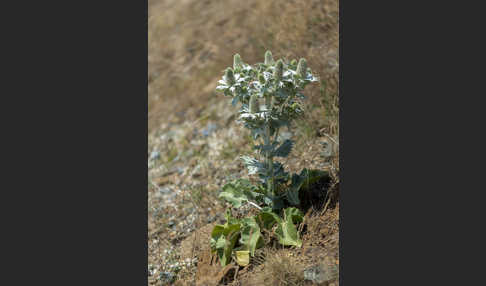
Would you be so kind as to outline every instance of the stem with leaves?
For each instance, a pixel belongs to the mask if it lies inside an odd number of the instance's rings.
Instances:
[[[253,65],[245,64],[237,53],[234,57],[233,69],[228,68],[217,87],[225,96],[232,97],[232,104],[241,103],[239,121],[250,130],[254,141],[261,141],[254,148],[260,153],[259,160],[249,156],[241,156],[248,170],[248,175],[258,175],[261,183],[256,185],[246,179],[240,178],[224,185],[219,196],[229,202],[233,207],[238,208],[246,203],[258,209],[259,213],[255,216],[238,219],[231,216],[231,210],[227,209],[226,218],[227,222],[223,225],[216,225],[211,234],[211,250],[218,255],[222,266],[228,265],[233,258],[241,266],[249,265],[250,256],[254,256],[256,249],[265,245],[261,231],[274,233],[281,245],[301,247],[302,243],[296,225],[303,221],[303,213],[294,206],[300,205],[298,193],[306,178],[309,185],[309,172],[305,169],[299,174],[289,175],[274,157],[287,157],[293,146],[293,141],[287,139],[279,143],[279,129],[283,126],[290,126],[292,121],[303,113],[298,100],[304,98],[301,92],[308,83],[317,81],[303,58],[297,63],[296,59],[287,64],[281,59],[275,62],[270,51],[266,51],[264,62]],[[260,111],[259,100],[264,100],[265,108]]]
[[[281,163],[275,161],[273,157],[287,157],[293,146],[293,142],[289,139],[279,142],[278,131],[283,126],[290,126],[293,120],[301,116],[303,112],[299,100],[304,98],[302,92],[306,85],[318,80],[307,66],[305,59],[301,59],[298,63],[295,59],[289,63],[281,59],[274,61],[271,52],[267,50],[264,62],[253,65],[245,64],[237,53],[234,57],[233,68],[227,69],[217,89],[223,91],[224,95],[232,98],[232,104],[236,105],[239,101],[241,105],[239,120],[251,131],[253,139],[261,139],[261,144],[256,146],[263,160],[258,160],[249,156],[241,156],[248,169],[250,175],[258,175],[265,190],[266,203],[271,201],[272,208],[277,206],[276,199],[285,197],[277,187],[287,182],[289,178]],[[261,111],[258,102],[260,100],[264,101],[265,108]]]
[[[271,97],[272,96],[268,95],[265,98],[265,104],[267,112],[265,114],[265,122],[268,122],[265,126],[264,143],[265,146],[270,146],[271,142],[270,125],[270,113],[272,108],[271,103]],[[268,169],[268,173],[267,175],[269,179],[268,182],[268,193],[272,195],[273,196],[275,196],[274,189],[274,185],[273,162],[273,158],[272,154],[270,150],[266,150],[265,153],[266,160],[266,164]]]

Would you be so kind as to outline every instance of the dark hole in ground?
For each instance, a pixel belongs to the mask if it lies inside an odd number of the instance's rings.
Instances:
[[[333,193],[337,191],[336,188],[338,186],[334,186],[332,190],[330,188],[332,184],[332,180],[330,175],[326,172],[322,172],[316,180],[307,186],[302,187],[299,192],[300,207],[299,208],[305,213],[311,208],[316,211],[322,210],[324,207],[329,196]],[[332,207],[336,204],[333,198],[329,207]]]
[[[224,276],[221,282],[221,285],[228,285],[232,282],[234,281],[234,277],[236,272],[236,268],[240,268],[241,267],[235,266],[235,268],[233,268],[229,269],[227,273]]]

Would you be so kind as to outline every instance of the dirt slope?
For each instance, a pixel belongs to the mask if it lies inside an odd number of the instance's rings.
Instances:
[[[338,138],[338,1],[293,0],[242,1],[230,0],[149,0],[149,70],[149,91],[148,202],[149,238],[148,242],[149,260],[149,285],[195,285],[198,271],[212,269],[219,271],[207,260],[208,232],[212,224],[221,222],[226,204],[216,197],[220,187],[232,178],[248,176],[237,156],[252,151],[247,131],[234,122],[235,110],[222,95],[215,93],[214,89],[225,68],[232,65],[232,55],[239,52],[246,63],[262,62],[265,50],[271,50],[275,57],[297,58],[305,57],[314,73],[322,80],[306,89],[306,116],[295,125],[293,136],[297,143],[289,158],[284,162],[290,172],[298,172],[303,168],[338,169],[338,145],[332,142]],[[338,265],[338,206],[324,212],[309,212],[302,231],[304,243],[302,249],[268,248],[262,255],[262,264],[236,272],[230,269],[220,279],[234,285],[312,285],[303,280],[303,270],[324,259],[333,265]],[[323,143],[329,143],[331,151],[323,150]],[[270,276],[278,276],[280,280],[270,281]],[[286,268],[289,263],[295,267]]]

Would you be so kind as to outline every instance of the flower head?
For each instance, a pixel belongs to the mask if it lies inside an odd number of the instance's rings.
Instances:
[[[297,68],[296,73],[302,76],[303,77],[305,77],[307,69],[307,64],[305,59],[303,58],[302,57],[299,61]]]
[[[261,84],[265,84],[265,79],[263,74],[261,72],[258,76],[258,79]]]
[[[273,56],[272,58],[272,53],[270,51],[266,51],[265,56],[265,65],[270,65],[274,63]]]
[[[280,81],[282,79],[283,73],[283,62],[281,59],[277,61],[274,72],[274,78],[278,81]]]
[[[234,56],[233,69],[237,70],[238,69],[242,68],[242,63],[241,56],[239,54],[235,54]]]
[[[234,74],[232,69],[231,68],[227,68],[225,72],[225,78],[227,82],[229,85],[233,85],[235,82]]]
[[[252,114],[259,112],[259,107],[258,96],[255,94],[253,94],[250,98],[249,107],[250,113],[254,113]]]

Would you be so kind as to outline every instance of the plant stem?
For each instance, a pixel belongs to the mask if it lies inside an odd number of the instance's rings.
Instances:
[[[262,208],[256,204],[250,201],[247,201],[247,203],[255,207],[260,210],[262,210]]]
[[[267,163],[269,167],[269,178],[270,176],[269,185],[269,190],[272,195],[274,195],[274,191],[273,184],[274,186],[273,169],[273,157],[271,154],[271,150],[268,150],[267,153]],[[267,125],[266,130],[267,128],[267,138],[269,138],[270,138],[270,126]],[[270,146],[270,140],[268,139],[269,144]]]
[[[271,111],[272,107],[271,106],[271,97],[272,96],[268,95],[265,97],[266,113],[266,117],[265,136],[264,140],[265,145],[270,146],[270,120],[269,115]],[[266,153],[266,159],[269,172],[268,177],[269,179],[267,180],[268,184],[268,190],[269,194],[274,195],[274,191],[273,184],[274,186],[273,169],[273,157],[271,154],[271,150],[267,150]]]

